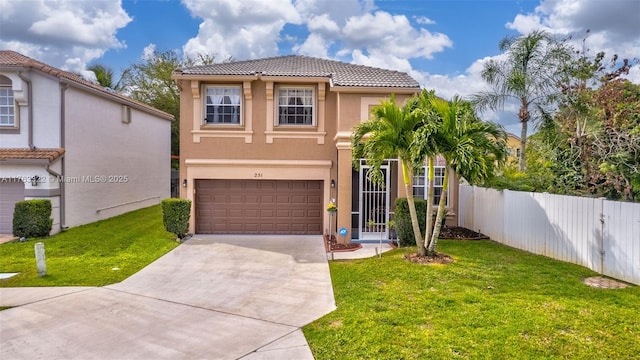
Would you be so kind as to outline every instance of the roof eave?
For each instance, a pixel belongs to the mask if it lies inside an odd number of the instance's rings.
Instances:
[[[210,74],[186,74],[179,72],[174,72],[171,77],[172,79],[181,80],[187,80],[210,81],[252,81],[258,79],[258,74],[246,75],[232,75]]]
[[[23,165],[47,165],[51,164],[56,160],[42,159],[32,159],[12,158],[4,158],[0,159],[0,164]]]
[[[173,121],[176,119],[173,115],[152,107],[143,105],[129,99],[105,92],[90,86],[85,85],[72,80],[68,79],[64,77],[59,77],[60,82],[64,84],[84,90],[96,95],[103,97],[108,98],[114,101],[131,107],[144,112],[150,114],[157,116],[165,120],[169,121]]]
[[[337,86],[335,85],[330,88],[330,91],[334,92],[349,93],[366,93],[403,94],[412,95],[420,92],[420,87],[375,87],[371,86],[367,87],[359,86]]]

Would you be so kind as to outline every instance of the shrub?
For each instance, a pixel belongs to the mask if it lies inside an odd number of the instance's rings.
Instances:
[[[191,201],[186,199],[169,198],[162,200],[163,223],[166,230],[175,234],[180,239],[184,238],[187,234],[188,230],[191,206]]]
[[[411,222],[407,199],[405,198],[398,198],[395,202],[395,210],[396,232],[400,246],[412,246],[416,245],[415,238]],[[426,226],[426,201],[423,199],[415,199],[416,211],[420,228],[422,232]]]
[[[53,219],[51,218],[52,208],[51,201],[40,199],[38,200],[28,200],[17,202],[15,205],[13,217],[13,232],[14,236],[26,238],[48,236],[52,228]]]

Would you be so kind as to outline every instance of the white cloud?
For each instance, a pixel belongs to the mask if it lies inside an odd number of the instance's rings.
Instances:
[[[312,33],[316,33],[321,34],[325,36],[339,36],[341,30],[337,23],[331,19],[327,13],[318,16],[312,15],[309,19],[307,27]]]
[[[148,60],[153,58],[157,47],[155,46],[157,45],[152,43],[148,45],[143,49],[141,59],[144,60]]]
[[[62,69],[80,73],[85,73],[87,63],[102,56],[107,50],[126,47],[125,43],[116,38],[117,31],[125,26],[132,20],[123,9],[119,0],[104,0],[87,2],[70,0],[56,0],[8,1],[0,1],[0,20],[2,27],[0,34],[0,48],[14,50]]]
[[[585,36],[587,30],[591,30],[587,40],[587,45],[592,49],[599,51],[604,51],[609,55],[617,54],[623,58],[630,58],[637,57],[640,52],[640,34],[638,22],[640,11],[640,1],[634,0],[543,0],[533,13],[525,14],[518,14],[513,21],[506,24],[507,28],[515,30],[522,34],[526,34],[535,29],[543,29],[551,33],[565,37],[571,35],[574,39],[579,40]]]
[[[324,58],[330,59],[331,58],[328,52],[328,49],[331,44],[323,37],[320,35],[315,33],[311,33],[307,38],[304,43],[298,45],[294,45],[292,49],[296,53],[313,57]]]
[[[346,46],[357,49],[366,49],[370,52],[377,51],[392,53],[399,57],[408,58],[416,58],[420,57],[428,59],[432,58],[434,53],[438,53],[453,45],[452,41],[443,33],[432,33],[423,28],[419,29],[413,28],[405,15],[393,15],[383,11],[378,11],[373,14],[369,13],[349,18],[343,30],[344,37],[343,39]]]
[[[280,33],[286,23],[299,24],[302,19],[290,0],[273,0],[269,1],[253,0],[242,1],[230,0],[217,0],[214,7],[210,0],[184,0],[183,2],[193,16],[203,19],[197,36],[191,39],[184,45],[183,50],[186,56],[196,56],[200,53],[213,53],[219,58],[227,58],[231,56],[237,59],[243,59],[273,56],[278,54],[278,42],[280,38]]]
[[[419,24],[424,25],[432,25],[437,23],[433,20],[427,17],[423,16],[414,16],[415,21]]]

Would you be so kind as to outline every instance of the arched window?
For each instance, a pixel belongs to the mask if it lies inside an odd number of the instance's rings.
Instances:
[[[12,81],[8,78],[4,76],[0,75],[0,127],[16,127],[15,114],[15,103],[14,96],[12,88]]]

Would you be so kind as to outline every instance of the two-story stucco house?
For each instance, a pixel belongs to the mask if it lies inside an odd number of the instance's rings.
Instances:
[[[405,195],[396,160],[390,159],[383,169],[386,186],[373,185],[367,175],[369,170],[365,162],[356,170],[352,163],[351,137],[354,126],[369,118],[371,108],[393,94],[399,104],[420,90],[419,84],[406,73],[303,56],[284,56],[271,58],[199,66],[177,69],[173,76],[181,88],[181,172],[181,197],[193,200],[191,231],[199,233],[300,234],[321,234],[344,227],[350,233],[337,241],[347,242],[351,239],[377,239],[387,236],[386,222],[392,218],[394,199]],[[423,176],[415,176],[414,194],[424,196],[425,182]],[[338,209],[337,214],[326,212],[327,203],[335,199]],[[456,194],[451,190],[448,204],[456,204]],[[438,174],[443,175],[443,168],[438,168]]]
[[[154,204],[170,195],[170,126],[173,116],[135,101],[83,79],[75,74],[58,69],[13,51],[4,51],[0,52],[0,234],[11,234],[14,204],[18,201],[37,198],[51,200],[53,209],[53,234],[65,228],[88,223]]]

